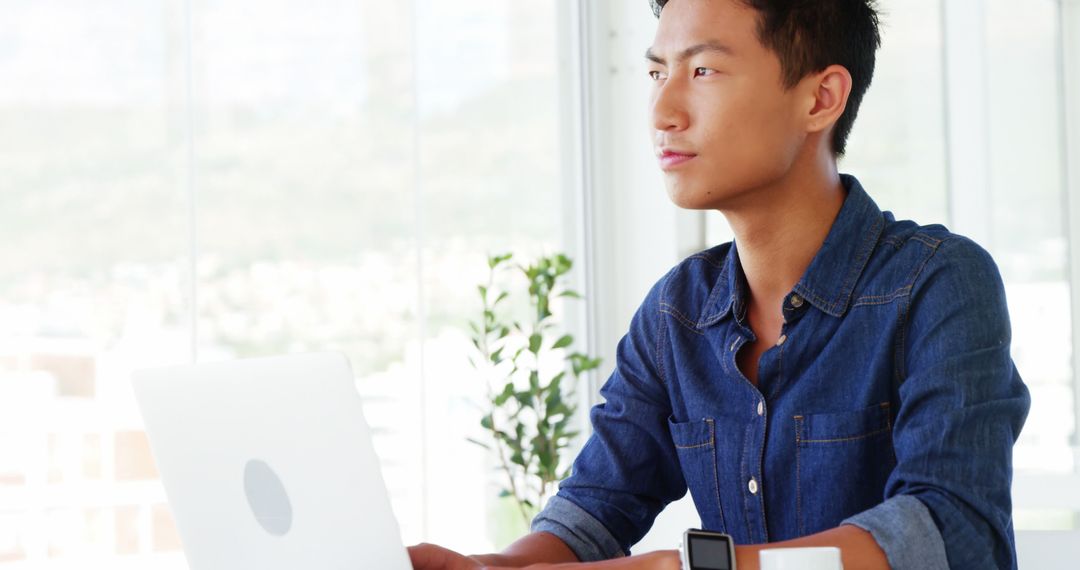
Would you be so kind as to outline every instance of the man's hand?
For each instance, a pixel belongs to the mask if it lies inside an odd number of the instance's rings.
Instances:
[[[431,544],[423,543],[407,548],[414,570],[479,570],[484,566],[476,560],[445,548]]]
[[[512,568],[508,566],[497,566],[495,560],[481,560],[482,556],[475,558],[462,555],[447,549],[431,544],[420,544],[407,548],[415,570],[502,570]],[[539,564],[526,566],[526,568],[544,569],[589,570],[679,570],[680,566],[677,551],[659,551],[631,557],[593,563]]]

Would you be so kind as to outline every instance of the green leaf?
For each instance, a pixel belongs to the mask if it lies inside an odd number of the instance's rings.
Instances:
[[[526,463],[522,453],[516,452],[512,454],[510,459],[512,463],[520,466],[525,467]]]
[[[599,367],[602,361],[600,358],[590,358],[586,355],[579,353],[573,353],[568,357],[571,362],[574,375],[578,376],[582,373]]]
[[[570,415],[570,409],[562,402],[561,397],[555,399],[549,404],[548,417],[553,417],[561,414]]]
[[[583,296],[575,291],[571,290],[565,290],[558,295],[558,297],[567,297],[577,299],[583,299]]]
[[[488,288],[483,285],[477,285],[477,287],[481,297],[486,300],[487,296],[487,289]]]
[[[538,301],[538,315],[540,321],[552,315],[549,309],[548,301],[546,296],[539,298]]]
[[[566,334],[557,340],[552,347],[554,349],[558,349],[566,347],[572,344],[574,339],[571,334]]]
[[[555,375],[549,382],[547,389],[553,392],[558,393],[560,392],[560,385],[565,376],[565,370]]]
[[[488,261],[489,268],[493,269],[499,265],[512,258],[513,253],[506,253],[501,255],[489,256]]]
[[[533,333],[529,339],[529,351],[534,354],[538,354],[542,345],[543,337],[537,333]]]
[[[567,438],[568,440],[572,439],[578,435],[580,431],[570,431],[562,434],[561,437]]]
[[[505,291],[502,291],[497,297],[493,303],[492,306],[496,305],[500,302],[507,298],[509,296],[509,292]]]
[[[496,406],[500,407],[504,405],[508,399],[514,395],[514,386],[512,382],[508,382],[504,387],[503,391],[496,397],[493,401]]]
[[[548,443],[546,438],[539,435],[532,442],[535,450],[536,448],[541,469],[545,472],[551,472],[554,468],[552,455],[547,444]]]
[[[559,272],[560,275],[563,274],[571,269],[573,264],[572,260],[564,254],[560,253],[554,257],[554,263]]]
[[[512,492],[510,490],[506,489],[502,489],[499,494],[499,498],[503,498],[507,497],[512,496]]]
[[[556,389],[551,391],[548,395],[545,401],[545,405],[547,409],[547,415],[549,418],[564,412],[564,407],[561,407],[561,395],[560,391]]]
[[[490,430],[493,428],[493,419],[491,414],[487,414],[482,418],[480,423],[483,428]]]
[[[534,405],[534,397],[532,392],[528,391],[521,391],[515,393],[515,398],[523,408],[532,408]]]

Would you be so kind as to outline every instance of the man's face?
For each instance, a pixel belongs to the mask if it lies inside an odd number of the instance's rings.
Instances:
[[[757,190],[769,185],[787,174],[807,133],[799,127],[799,89],[784,89],[779,58],[761,44],[757,35],[758,13],[737,0],[671,0],[662,11],[654,42],[647,55],[649,72],[653,79],[650,108],[653,139],[670,198],[678,206],[690,209],[725,209],[738,207]]]

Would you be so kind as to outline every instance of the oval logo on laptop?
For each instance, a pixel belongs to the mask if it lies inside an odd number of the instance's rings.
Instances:
[[[283,536],[290,530],[292,521],[292,509],[288,496],[280,479],[267,463],[257,459],[253,459],[248,461],[245,467],[244,478],[245,493],[250,507],[257,521],[268,533],[278,536]]]

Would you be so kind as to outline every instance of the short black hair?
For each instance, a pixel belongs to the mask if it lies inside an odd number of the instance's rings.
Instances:
[[[870,85],[874,71],[876,50],[881,44],[878,12],[874,0],[737,0],[759,12],[758,37],[764,46],[777,54],[780,61],[785,89],[790,89],[806,76],[823,70],[830,65],[837,64],[846,68],[852,76],[852,88],[845,111],[837,121],[833,135],[833,150],[838,155],[844,155],[847,140],[863,97]],[[658,19],[661,11],[670,0],[649,0],[654,14]]]

